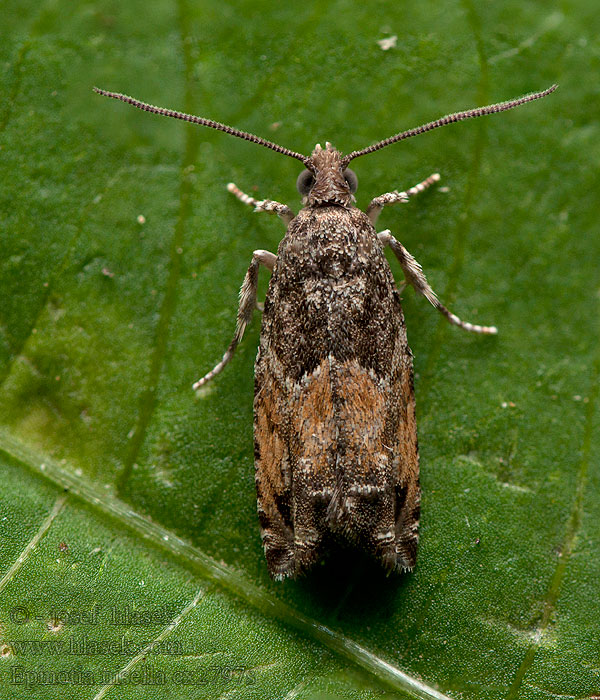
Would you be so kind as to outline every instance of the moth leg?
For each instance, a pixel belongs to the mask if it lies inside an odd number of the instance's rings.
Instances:
[[[232,193],[243,203],[254,207],[254,212],[263,211],[277,214],[286,224],[289,224],[295,216],[294,212],[286,205],[269,199],[262,200],[258,200],[246,194],[242,191],[233,183],[229,183],[227,186],[228,191]]]
[[[234,337],[220,362],[209,372],[192,385],[194,390],[204,385],[224,369],[231,359],[245,331],[247,325],[250,321],[256,304],[258,276],[258,271],[261,264],[272,271],[277,259],[277,255],[265,250],[257,250],[253,252],[251,263],[246,274],[240,290],[236,329]]]
[[[378,234],[379,239],[384,246],[389,245],[401,265],[407,283],[413,286],[416,292],[422,295],[451,323],[467,331],[484,334],[497,334],[497,328],[493,326],[482,326],[463,321],[457,316],[449,311],[438,299],[436,294],[429,285],[424,274],[421,266],[395,237],[391,235],[389,229]]]
[[[409,197],[424,191],[432,185],[440,180],[440,174],[434,173],[424,180],[406,191],[395,191],[383,194],[373,199],[366,209],[366,214],[374,225],[384,206],[391,205],[399,202],[403,203],[408,202]]]

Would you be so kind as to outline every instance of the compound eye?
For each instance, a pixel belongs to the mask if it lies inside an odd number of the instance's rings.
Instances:
[[[300,174],[297,179],[296,186],[300,194],[304,196],[308,195],[311,189],[314,184],[314,177],[312,172],[305,168]]]
[[[348,168],[343,173],[346,181],[349,187],[351,193],[356,193],[358,185],[358,180],[356,175],[354,171]]]

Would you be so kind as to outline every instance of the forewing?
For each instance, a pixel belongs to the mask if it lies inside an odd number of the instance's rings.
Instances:
[[[416,554],[419,498],[418,459],[412,365],[400,302],[393,277],[374,228],[362,212],[334,207],[303,210],[290,226],[278,252],[278,258],[265,303],[260,349],[256,365],[255,426],[257,485],[262,532],[269,569],[274,576],[297,575],[310,567],[320,556],[326,539],[341,538],[363,548],[391,569],[413,568]]]

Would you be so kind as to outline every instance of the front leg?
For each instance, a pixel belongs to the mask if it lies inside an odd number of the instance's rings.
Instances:
[[[440,180],[440,174],[434,173],[421,182],[405,191],[395,191],[386,193],[375,198],[371,201],[367,208],[366,214],[374,225],[383,207],[397,203],[405,203],[409,201],[409,197],[413,196],[426,190],[432,185]]]
[[[233,183],[229,183],[227,186],[228,191],[234,194],[242,203],[255,207],[254,212],[263,211],[271,213],[276,213],[283,221],[287,226],[295,216],[294,212],[286,205],[280,203],[273,200],[258,200],[246,194],[242,191]]]
[[[389,245],[401,265],[407,284],[411,284],[416,292],[424,296],[452,324],[458,326],[467,331],[484,334],[497,334],[497,328],[493,326],[482,326],[463,321],[457,316],[449,311],[438,299],[436,294],[429,285],[424,274],[421,266],[396,238],[391,235],[390,231],[386,230],[378,234],[379,239],[384,246]]]
[[[234,337],[220,362],[209,372],[192,385],[194,390],[198,389],[223,370],[233,356],[234,352],[242,338],[247,325],[250,321],[256,304],[258,277],[260,263],[272,271],[278,256],[268,251],[262,250],[256,250],[253,254],[251,263],[246,274],[240,290],[236,329]]]

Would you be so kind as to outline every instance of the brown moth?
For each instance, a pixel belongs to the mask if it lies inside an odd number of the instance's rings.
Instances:
[[[288,206],[271,200],[255,200],[230,183],[227,189],[257,211],[275,212],[288,227],[276,254],[263,250],[255,250],[241,289],[235,336],[219,364],[193,385],[197,389],[218,374],[231,359],[257,304],[257,278],[261,263],[272,272],[264,305],[260,342],[255,368],[254,428],[256,483],[261,534],[270,575],[277,579],[301,575],[322,558],[331,542],[346,542],[367,552],[389,571],[409,571],[415,566],[420,509],[419,466],[412,361],[399,294],[383,249],[389,245],[399,262],[406,280],[453,324],[475,333],[496,334],[496,328],[465,323],[445,308],[429,285],[418,262],[389,231],[377,232],[373,225],[384,206],[405,201],[440,180],[436,173],[406,191],[393,191],[372,199],[365,213],[354,206],[357,177],[347,166],[356,158],[402,140],[456,121],[506,110],[543,97],[554,91],[555,87],[506,102],[456,113],[399,134],[344,156],[329,143],[323,148],[318,144],[308,157],[258,137],[214,121],[145,104],[125,95],[94,89],[99,93],[150,112],[208,126],[251,141],[301,161],[305,168],[296,181],[304,206],[296,216]]]

